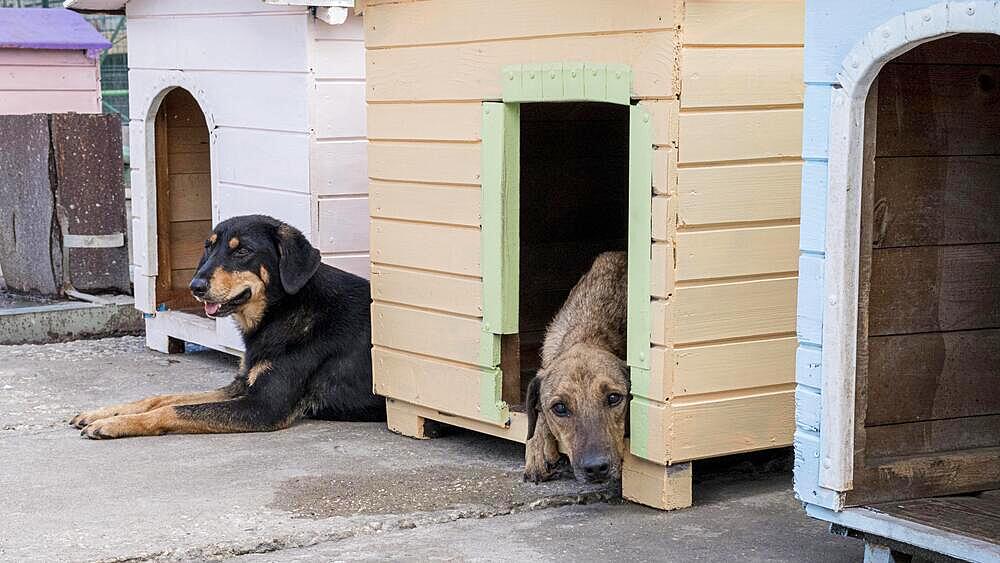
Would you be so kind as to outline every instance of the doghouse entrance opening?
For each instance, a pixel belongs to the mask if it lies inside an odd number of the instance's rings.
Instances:
[[[158,306],[173,310],[183,310],[203,314],[203,309],[191,296],[188,286],[203,251],[203,242],[212,230],[212,216],[209,133],[203,113],[193,96],[183,89],[174,88],[163,99],[155,119],[155,157],[158,273],[156,284],[156,302]]]
[[[544,103],[521,103],[520,112],[519,224],[519,282],[518,333],[503,336],[501,350],[501,368],[503,375],[503,400],[513,406],[523,404],[528,382],[540,366],[540,352],[547,325],[563,304],[570,291],[599,253],[610,250],[625,250],[628,231],[629,106],[589,102]]]
[[[965,33],[919,46],[883,67],[866,102],[860,250],[854,489],[848,493],[849,505],[961,493],[1000,487],[1000,63],[1000,37]]]

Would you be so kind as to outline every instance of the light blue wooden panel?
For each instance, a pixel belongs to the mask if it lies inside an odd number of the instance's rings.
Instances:
[[[796,381],[801,386],[807,386],[817,390],[821,389],[822,381],[822,348],[806,343],[798,346],[796,354]]]
[[[852,47],[864,38],[867,33],[893,17],[908,11],[922,8],[935,4],[940,0],[808,0],[806,7],[804,81],[811,84],[828,84],[836,82],[836,75],[841,64]]]
[[[800,249],[805,253],[821,255],[825,254],[826,207],[828,176],[828,168],[826,160],[809,160],[804,162],[802,172],[802,184],[800,216]]]
[[[803,123],[803,158],[807,160],[824,159],[828,158],[829,121],[832,87],[828,85],[807,85],[805,89]]]
[[[819,459],[819,434],[805,429],[797,428],[794,434],[793,441],[795,454],[794,461],[794,491],[797,497],[804,502],[831,508],[838,508],[839,494],[834,491],[817,486],[820,466]]]
[[[795,392],[796,416],[796,424],[798,428],[815,432],[820,432],[821,408],[821,395],[817,390],[806,386],[798,385]]]
[[[797,333],[800,342],[806,342],[816,345],[822,345],[823,281],[823,275],[824,259],[819,256],[805,254],[800,256],[799,265],[798,295],[797,308]]]

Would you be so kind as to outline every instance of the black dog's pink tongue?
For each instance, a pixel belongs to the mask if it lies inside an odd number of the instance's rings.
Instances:
[[[214,315],[219,310],[221,305],[218,303],[213,303],[205,302],[204,305],[205,313],[210,316]]]

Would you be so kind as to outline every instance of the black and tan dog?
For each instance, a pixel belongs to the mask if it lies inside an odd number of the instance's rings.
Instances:
[[[606,252],[596,258],[591,268],[575,286],[547,329],[542,350],[541,367],[528,387],[526,406],[529,424],[524,478],[535,483],[555,477],[561,448],[567,454],[576,479],[587,482],[601,482],[620,478],[625,439],[629,382],[626,363],[627,267],[626,252]]]
[[[189,287],[196,298],[203,303],[206,315],[215,318],[233,315],[242,332],[246,353],[235,381],[220,389],[204,393],[159,396],[79,414],[70,422],[88,438],[99,439],[174,433],[213,433],[269,431],[285,428],[301,417],[343,420],[385,420],[384,401],[372,394],[371,366],[370,293],[368,281],[321,263],[320,254],[298,230],[271,217],[257,215],[231,218],[219,224],[205,243],[205,251]]]

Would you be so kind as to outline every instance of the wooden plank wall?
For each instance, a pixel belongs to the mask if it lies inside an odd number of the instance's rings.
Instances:
[[[310,107],[309,173],[312,195],[312,214],[315,222],[316,242],[322,253],[324,262],[367,278],[370,274],[369,247],[369,211],[367,169],[367,132],[365,114],[365,70],[364,31],[361,16],[352,16],[342,25],[332,26],[313,18],[309,26],[309,48],[311,83],[309,89]]]
[[[157,229],[158,254],[157,303],[166,303],[170,309],[196,307],[189,295],[188,286],[202,254],[205,239],[212,230],[211,172],[209,133],[203,113],[196,100],[185,90],[178,88],[173,90],[164,98],[156,118],[155,142],[157,173],[157,200],[158,204]]]
[[[370,191],[371,197],[376,390],[392,389],[397,398],[446,412],[467,414],[474,419],[479,396],[452,382],[452,377],[476,377],[482,317],[480,247],[480,154],[482,101],[501,98],[500,70],[504,65],[561,61],[626,63],[635,71],[635,95],[646,102],[662,105],[661,143],[666,144],[668,105],[677,103],[675,2],[643,0],[626,10],[612,0],[534,2],[525,0],[498,3],[481,0],[430,0],[421,2],[369,3],[365,10]],[[397,326],[397,330],[379,330],[380,324]],[[444,385],[456,392],[437,392]]]
[[[100,87],[97,60],[86,56],[84,51],[16,49],[0,49],[0,114],[63,113],[69,112],[82,113],[101,113]]]
[[[882,457],[927,454],[1000,445],[1000,299],[1000,139],[999,40],[988,35],[961,35],[925,44],[886,65],[879,75],[875,151],[869,309],[861,314],[868,318],[865,429],[868,464]]]
[[[664,420],[665,441],[650,455],[664,461],[677,461],[790,444],[793,428],[795,322],[801,158],[803,2],[792,0],[695,0],[686,2],[680,29],[680,80],[676,138],[656,150],[667,153],[667,178],[658,182],[654,172],[652,379],[648,396],[633,402],[633,408],[647,409]]]

